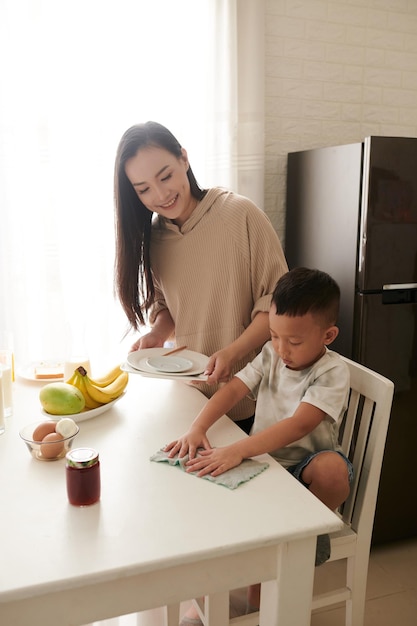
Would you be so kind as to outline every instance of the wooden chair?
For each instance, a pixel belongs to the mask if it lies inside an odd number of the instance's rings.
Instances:
[[[345,626],[363,626],[364,617],[366,586],[372,533],[383,455],[393,396],[394,386],[391,381],[371,370],[343,357],[350,370],[350,393],[348,406],[340,432],[340,442],[344,452],[352,462],[354,467],[354,477],[349,497],[339,510],[345,526],[342,530],[331,535],[331,561],[346,559],[345,586],[313,597],[312,602],[312,611],[340,603],[345,603]],[[259,622],[259,612],[231,619],[230,626],[257,626]],[[173,624],[173,616],[178,616],[178,607],[167,607],[168,625]],[[205,626],[207,622],[204,613],[204,608],[194,600]],[[326,563],[319,568],[326,568]]]

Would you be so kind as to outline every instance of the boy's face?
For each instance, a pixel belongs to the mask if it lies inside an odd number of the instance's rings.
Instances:
[[[309,313],[299,316],[277,315],[274,303],[270,308],[269,321],[272,344],[275,351],[290,370],[301,370],[307,368],[317,361],[325,352],[325,346],[333,342],[338,333],[338,328],[334,326],[326,326],[320,316]]]

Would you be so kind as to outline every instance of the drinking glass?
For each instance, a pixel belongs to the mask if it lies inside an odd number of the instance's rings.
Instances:
[[[10,417],[13,413],[13,391],[14,369],[13,342],[12,334],[3,330],[0,334],[0,371],[2,375],[3,409],[4,417]]]
[[[4,433],[5,429],[4,413],[3,402],[3,381],[2,372],[0,369],[0,435]]]

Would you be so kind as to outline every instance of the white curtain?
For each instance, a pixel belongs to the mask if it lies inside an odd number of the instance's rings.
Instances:
[[[0,0],[0,329],[13,331],[17,366],[36,360],[62,359],[67,351],[69,337],[84,338],[94,370],[103,368],[124,356],[134,337],[122,339],[127,328],[122,310],[113,295],[113,166],[118,140],[128,126],[151,118],[168,126],[187,150],[197,179],[203,186],[223,185],[249,196],[263,206],[263,3],[256,0],[120,0],[111,3],[100,0],[73,0],[69,3],[52,0]]]

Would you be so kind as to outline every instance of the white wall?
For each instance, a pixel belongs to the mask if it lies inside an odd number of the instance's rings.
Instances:
[[[285,222],[285,199],[286,155],[291,151],[358,141],[369,135],[402,136],[417,136],[417,0],[266,0],[266,160],[265,209],[283,241]]]

